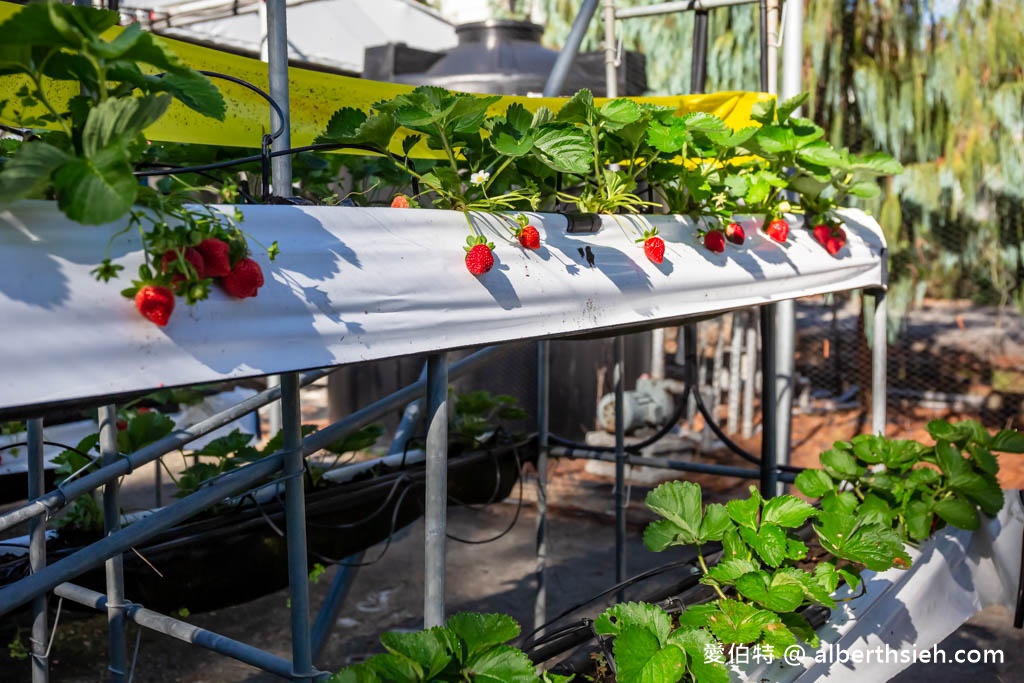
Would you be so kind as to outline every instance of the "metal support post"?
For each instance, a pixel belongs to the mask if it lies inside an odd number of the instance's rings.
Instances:
[[[44,593],[36,596],[32,601],[31,653],[32,683],[45,683],[49,680],[47,611],[48,607],[47,597]],[[29,500],[40,498],[44,492],[44,436],[42,419],[29,419],[27,423],[27,470],[28,496]],[[45,518],[35,517],[29,523],[29,534],[30,538],[29,555],[30,569],[33,575],[46,567],[46,522]]]
[[[887,418],[887,313],[886,292],[882,289],[876,289],[871,292],[874,302],[872,365],[872,433],[884,436]]]
[[[697,94],[705,92],[706,82],[706,71],[708,46],[709,18],[707,10],[699,10],[695,12],[691,67],[691,80],[690,87],[691,93]]]
[[[589,25],[596,11],[598,4],[598,0],[583,0],[567,36],[565,43],[554,64],[543,89],[543,96],[548,97],[554,97],[559,95],[563,87],[568,74],[571,69]]]
[[[360,552],[347,558],[344,563],[339,564],[331,585],[312,627],[312,655],[314,662],[320,658],[334,624],[347,597],[364,554]]]
[[[604,42],[605,61],[606,95],[610,98],[618,97],[618,86],[617,61],[618,55],[615,26],[616,15],[615,0],[603,0]]]
[[[127,653],[125,635],[123,556],[116,553],[105,561],[109,655],[109,680],[113,683],[124,681],[127,674]],[[119,456],[117,441],[117,412],[114,404],[99,407],[98,413],[101,465],[107,466],[113,463]],[[104,535],[108,536],[120,530],[119,480],[114,479],[103,486],[103,513]]]
[[[198,646],[223,655],[286,679],[292,680],[292,663],[283,658],[257,648],[135,604],[129,604],[126,609],[126,617],[138,625],[187,643]],[[103,611],[106,605],[106,596],[75,584],[64,583],[55,587],[54,593],[67,600]],[[325,679],[330,675],[325,672],[315,672],[317,681]]]
[[[448,418],[447,402],[448,386],[448,359],[444,352],[430,355],[428,359],[427,384],[427,426],[425,477],[425,530],[424,601],[424,628],[443,625],[445,620],[446,522],[447,490],[447,446]]]
[[[623,365],[624,349],[624,340],[621,335],[614,338],[613,351],[613,379],[615,398],[615,491],[616,543],[616,584],[623,582],[627,575],[626,540],[626,508],[628,504],[625,493],[625,466],[627,461],[624,438],[624,369]],[[624,591],[620,590],[617,595],[618,602],[624,601]]]
[[[284,121],[279,121],[275,111],[271,109],[271,130],[281,129],[282,133],[272,142],[272,151],[278,151],[290,148],[290,105],[288,63],[288,47],[286,13],[286,0],[265,0],[267,15],[267,51],[269,94],[279,106],[284,117]],[[291,156],[282,155],[271,159],[273,192],[280,197],[291,197],[292,173]]]
[[[761,307],[762,367],[762,437],[761,460],[761,494],[766,498],[775,497],[777,489],[777,463],[776,459],[778,451],[776,426],[778,421],[778,405],[775,380],[777,355],[776,350],[776,304],[771,304]]]
[[[283,473],[285,480],[285,514],[288,570],[290,591],[293,672],[295,681],[311,681],[313,674],[310,622],[304,484],[304,459],[302,449],[300,389],[298,373],[281,374],[281,394],[283,441]]]
[[[549,441],[550,413],[550,341],[543,340],[538,343],[537,398],[537,417],[538,441],[536,494],[537,498],[536,551],[536,589],[534,611],[534,628],[538,635],[542,635],[540,628],[546,621],[546,593],[545,572],[547,560],[547,472]]]

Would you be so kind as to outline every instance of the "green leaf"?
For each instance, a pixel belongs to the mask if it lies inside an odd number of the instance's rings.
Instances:
[[[893,566],[895,558],[900,558],[907,567],[910,563],[910,558],[905,552],[902,540],[896,532],[891,528],[875,524],[864,524],[855,516],[847,513],[823,512],[819,517],[815,528],[824,549],[839,557],[861,564],[874,571],[884,571]]]
[[[1012,453],[1024,453],[1024,433],[1010,429],[1004,429],[995,434],[991,439],[989,448],[994,451]]]
[[[1003,493],[999,483],[995,476],[990,474],[973,474],[969,477],[966,477],[952,488],[957,492],[964,495],[978,505],[987,516],[995,516],[1003,507],[1005,502]]]
[[[751,560],[740,558],[735,558],[721,561],[709,569],[705,576],[715,581],[721,585],[733,585],[739,577],[749,573],[758,571],[759,565]]]
[[[760,507],[762,499],[759,493],[755,487],[750,487],[750,496],[746,499],[741,499],[731,500],[726,503],[726,507],[729,514],[735,523],[741,527],[752,529],[757,529],[757,517]]]
[[[835,479],[840,480],[854,480],[862,473],[863,468],[859,467],[854,456],[846,451],[840,450],[833,448],[821,454],[820,459],[824,470]]]
[[[730,679],[729,672],[723,661],[715,661],[709,658],[709,652],[721,651],[722,645],[707,631],[701,628],[682,627],[672,633],[669,639],[669,644],[681,647],[687,656],[687,668],[692,676],[693,680],[703,683],[727,683]]]
[[[797,150],[797,159],[821,166],[831,167],[841,163],[842,157],[829,143],[823,140],[817,140],[804,146]]]
[[[665,643],[672,629],[671,617],[664,610],[654,605],[647,603],[628,602],[615,604],[600,615],[594,622],[594,630],[598,633],[604,635],[617,635],[626,628],[636,628],[648,630],[661,645]]]
[[[702,502],[700,486],[693,482],[670,481],[660,485],[647,495],[646,506],[678,527],[681,532],[682,543],[695,544],[700,541],[700,527],[702,516]]]
[[[126,214],[134,202],[137,192],[138,184],[133,174],[124,149],[116,145],[102,150],[93,157],[81,157],[70,159],[58,168],[53,177],[59,207],[70,219],[86,224],[103,224],[117,220]]]
[[[987,447],[973,443],[968,445],[968,450],[970,454],[970,459],[974,465],[984,473],[992,475],[996,475],[999,469],[998,461],[996,457]]]
[[[774,156],[794,152],[797,144],[792,129],[773,125],[765,125],[753,136],[752,141],[759,151],[769,156]]]
[[[882,526],[887,526],[891,525],[892,520],[896,513],[885,500],[876,495],[870,493],[865,495],[864,499],[859,506],[856,514],[864,524],[878,524]]]
[[[7,160],[0,172],[0,206],[38,193],[46,189],[50,183],[51,174],[70,158],[60,149],[38,139],[22,144],[13,157]]]
[[[720,541],[726,532],[733,527],[726,506],[716,503],[712,503],[705,506],[703,517],[700,524],[698,543],[702,544],[712,541]]]
[[[775,99],[757,101],[753,104],[750,117],[754,121],[766,125],[773,123],[775,121],[776,105]]]
[[[536,134],[533,151],[534,155],[546,165],[556,171],[563,173],[585,174],[590,171],[594,153],[589,140],[583,131],[572,126],[553,123],[547,125]]]
[[[151,411],[145,413],[141,413],[128,421],[127,429],[119,433],[126,436],[127,440],[123,449],[126,452],[133,452],[170,434],[175,429],[175,423],[169,416],[157,411]]]
[[[597,112],[605,129],[613,131],[640,120],[642,116],[642,109],[635,101],[625,98],[619,98],[607,102],[600,107]]]
[[[877,183],[869,180],[870,181],[859,181],[852,184],[847,188],[847,192],[851,195],[862,198],[872,198],[877,196],[881,193],[881,189]]]
[[[919,500],[913,500],[905,506],[904,519],[908,535],[914,540],[921,541],[929,537],[931,533],[932,524],[934,516],[929,505],[923,501]]]
[[[795,480],[796,487],[805,495],[815,498],[819,498],[823,496],[828,492],[834,490],[836,485],[833,480],[826,472],[816,469],[808,469],[799,473]]]
[[[151,83],[151,90],[167,92],[180,101],[186,106],[201,115],[220,121],[224,120],[226,113],[226,105],[223,95],[210,79],[198,72],[189,70],[178,72],[169,72],[157,79],[158,83]]]
[[[794,567],[786,567],[776,571],[776,576],[785,575],[801,586],[805,600],[832,608],[836,606],[831,594],[834,590],[827,590],[822,584],[817,577],[802,569]]]
[[[765,627],[774,622],[778,623],[778,617],[770,612],[736,600],[728,599],[721,599],[714,603],[718,609],[707,616],[708,627],[715,636],[724,643],[751,643],[760,639],[762,631]]]
[[[617,679],[623,683],[656,683],[681,680],[685,672],[686,656],[683,649],[675,645],[664,647],[648,630],[637,628],[629,628],[622,631],[614,641],[613,650],[617,672]]]
[[[889,155],[881,152],[875,152],[854,158],[853,170],[858,171],[866,171],[876,175],[888,176],[901,174],[903,170],[903,166]]]
[[[689,138],[685,125],[678,118],[674,118],[667,123],[653,121],[648,128],[647,141],[649,145],[661,152],[668,154],[675,154],[680,152],[686,144]]]
[[[480,652],[467,659],[463,673],[469,675],[472,681],[480,683],[536,683],[537,677],[534,666],[525,653],[513,647],[502,645]]]
[[[387,632],[381,635],[380,639],[385,648],[393,654],[402,656],[416,663],[423,671],[424,678],[429,679],[442,671],[451,660],[451,653],[446,649],[447,638],[441,635],[442,628],[436,627],[424,631],[408,632]]]
[[[933,506],[935,513],[947,523],[957,528],[974,531],[980,527],[980,520],[974,504],[960,496],[953,496],[936,502]]]
[[[556,120],[571,123],[579,123],[588,124],[594,120],[596,115],[593,96],[590,90],[586,89],[581,89],[574,94],[559,110],[556,115]]]
[[[789,118],[792,113],[806,102],[809,96],[810,92],[804,92],[793,96],[778,104],[776,110],[777,118],[780,123],[785,123]]]
[[[109,98],[90,109],[82,134],[82,146],[85,157],[94,157],[114,143],[125,144],[161,117],[171,102],[170,95],[150,95],[142,97]]]
[[[797,528],[803,525],[807,518],[813,516],[816,512],[815,508],[808,503],[792,495],[781,495],[765,501],[762,514],[762,524],[773,524],[786,528]]]
[[[762,524],[759,530],[744,527],[739,530],[743,539],[757,554],[765,563],[772,567],[778,567],[787,557],[787,537],[785,531],[778,526],[767,524]]]
[[[857,497],[852,491],[832,491],[823,496],[820,502],[821,509],[827,512],[850,515],[855,511],[859,504]]]
[[[495,613],[489,614],[483,614],[471,612],[463,612],[454,615],[447,620],[446,626],[460,638],[465,643],[468,654],[480,652],[490,647],[503,644],[518,636],[520,628],[514,619],[508,615]]]
[[[389,653],[382,653],[374,656],[367,660],[364,664],[373,669],[382,679],[391,683],[418,683],[423,680],[423,673],[421,668],[414,662],[400,655]]]
[[[356,665],[342,669],[327,679],[326,683],[381,683],[381,680],[374,669],[364,662]]]
[[[839,571],[833,562],[825,561],[815,565],[813,578],[817,581],[824,591],[830,595],[837,590],[841,577]]]
[[[800,582],[791,575],[781,572],[770,574],[764,571],[758,571],[746,574],[735,581],[736,589],[742,596],[774,612],[792,612],[803,603],[804,589]]]
[[[47,5],[53,3],[31,3],[23,7],[0,25],[0,35],[3,35],[5,43],[11,45],[26,45],[46,47],[60,47],[74,49],[81,44],[82,32],[71,28],[70,17],[73,13],[89,27],[91,32],[99,33],[118,23],[118,13],[89,7],[73,6],[63,6],[52,10]],[[62,32],[57,30],[57,22],[63,26]],[[72,31],[74,35],[70,36],[66,35],[67,31]],[[59,12],[56,19],[51,12]]]
[[[931,437],[936,440],[956,441],[960,433],[956,426],[945,420],[937,419],[927,423],[926,428]]]
[[[820,647],[820,640],[816,632],[804,616],[798,613],[785,613],[779,615],[782,622],[796,637],[815,648]]]
[[[648,525],[644,530],[643,539],[645,547],[652,552],[660,552],[672,546],[681,545],[688,545],[693,543],[685,541],[686,532],[675,524],[667,520],[656,520]]]

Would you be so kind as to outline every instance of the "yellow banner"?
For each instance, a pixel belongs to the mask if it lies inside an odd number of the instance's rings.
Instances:
[[[222,80],[213,79],[226,100],[226,115],[223,121],[205,118],[176,101],[160,120],[145,133],[152,139],[160,141],[258,148],[263,134],[269,130],[271,109],[265,99],[244,87]],[[411,90],[411,86],[373,81],[291,67],[289,71],[289,90],[292,146],[309,145],[325,128],[332,114],[341,107],[353,107],[366,110],[374,103]],[[630,98],[636,101],[674,107],[681,113],[700,111],[716,114],[734,129],[749,125],[751,108],[755,102],[773,97],[766,93],[722,92],[702,95],[644,97]],[[265,91],[269,90],[266,64],[261,61],[177,40],[161,37],[171,50],[194,69],[224,73],[249,82]],[[534,98],[507,95],[492,107],[493,113],[503,112],[512,102],[519,102],[531,112],[544,105],[556,112],[568,98]],[[56,106],[62,105],[78,90],[73,82],[62,81],[47,83],[47,95]],[[28,81],[22,76],[0,76],[0,100],[18,101],[14,93]],[[0,23],[16,12],[20,5],[0,1]],[[9,125],[18,125],[18,121],[11,118],[14,107],[9,103],[0,120]],[[109,41],[123,29],[115,26],[104,35]]]

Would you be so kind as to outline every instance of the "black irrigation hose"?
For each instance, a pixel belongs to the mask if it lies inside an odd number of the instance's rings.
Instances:
[[[657,442],[675,428],[685,408],[687,398],[691,390],[691,386],[687,383],[681,395],[675,411],[655,433],[641,441],[624,447],[625,452],[639,454],[642,449]],[[568,448],[600,452],[615,452],[617,448],[610,446],[599,446],[586,444],[561,437],[555,434],[548,434],[549,442]]]
[[[695,559],[686,559],[672,562],[647,570],[614,585],[569,608],[536,628],[525,636],[520,649],[526,649],[544,641],[542,640],[532,641],[534,635],[574,612],[601,598],[629,587],[641,581],[651,578],[667,571],[693,564]]]
[[[257,86],[247,81],[231,75],[213,71],[200,70],[199,73],[208,77],[216,78],[228,81],[242,86],[254,92],[267,101],[278,116],[279,126],[277,130],[269,134],[271,140],[275,140],[283,134],[286,118],[283,111],[278,103],[266,92]]]
[[[481,540],[464,539],[447,532],[445,537],[457,542],[469,545],[481,545],[497,541],[512,531],[519,519],[523,504],[524,496],[522,469],[522,464],[518,454],[518,450],[513,446],[513,452],[519,473],[518,482],[519,491],[517,505],[512,519],[507,528],[490,538]],[[497,482],[495,490],[491,497],[491,503],[496,502],[495,498],[500,489],[501,477],[500,463],[495,454],[494,459],[496,464]],[[451,500],[459,501],[453,497],[449,496]]]

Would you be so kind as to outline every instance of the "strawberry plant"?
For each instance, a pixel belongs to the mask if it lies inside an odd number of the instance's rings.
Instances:
[[[891,527],[906,541],[918,543],[946,524],[971,531],[979,527],[982,514],[993,517],[1004,505],[1004,496],[996,477],[998,469],[997,452],[1024,453],[1024,435],[1014,430],[1004,429],[991,436],[978,421],[968,420],[953,424],[943,420],[934,420],[926,426],[935,443],[930,446],[907,440],[892,440],[872,435],[860,435],[847,442],[839,442],[820,456],[822,468],[803,471],[796,479],[796,486],[807,496],[821,499],[821,507],[855,510],[861,520]]]
[[[749,498],[702,505],[700,486],[690,482],[667,482],[648,494],[646,505],[663,518],[648,525],[643,538],[648,549],[658,552],[677,545],[694,546],[702,573],[701,582],[715,590],[713,601],[689,606],[674,620],[658,606],[640,603],[615,604],[594,623],[596,633],[615,637],[614,652],[618,683],[730,680],[724,663],[731,647],[751,646],[776,655],[800,639],[817,648],[818,637],[800,611],[808,605],[836,606],[835,592],[842,581],[855,590],[860,584],[860,569],[879,571],[910,566],[905,543],[922,541],[945,523],[969,530],[979,528],[980,514],[993,515],[1003,507],[1003,495],[995,478],[999,466],[993,452],[1024,453],[1024,434],[1010,429],[990,435],[979,422],[969,420],[954,424],[939,419],[927,425],[935,445],[864,435],[838,444],[821,456],[822,469],[807,469],[797,477],[797,486],[804,494],[821,499],[817,507],[789,494],[764,501],[753,486]],[[807,523],[828,558],[816,557],[814,569],[808,569],[807,537],[796,532]]]
[[[519,635],[519,626],[511,617],[501,614],[466,613],[452,615],[444,625],[416,632],[388,632],[380,637],[386,652],[375,655],[364,662],[343,669],[328,679],[329,683],[417,683],[422,681],[447,682],[469,682],[536,683],[540,681],[567,681],[569,677],[538,676],[525,653],[506,643]]]
[[[186,257],[186,251],[213,237],[232,245],[233,264],[247,255],[246,239],[232,219],[214,211],[187,205],[188,193],[162,194],[137,182],[132,164],[144,154],[147,146],[143,131],[162,117],[174,99],[207,117],[222,120],[225,109],[223,98],[207,77],[184,64],[155,37],[132,23],[110,41],[101,36],[118,23],[118,12],[52,2],[29,4],[0,25],[0,76],[10,79],[17,99],[0,102],[0,115],[23,130],[26,138],[5,162],[0,173],[0,205],[28,197],[53,197],[66,216],[83,224],[106,224],[130,214],[128,229],[139,229],[146,258],[132,287],[122,293],[135,300],[139,312],[159,325],[165,325],[173,309],[173,294],[183,295],[189,305],[207,297],[213,276],[205,272],[199,259]],[[112,262],[108,254],[93,274],[105,282],[118,276],[123,267]]]

